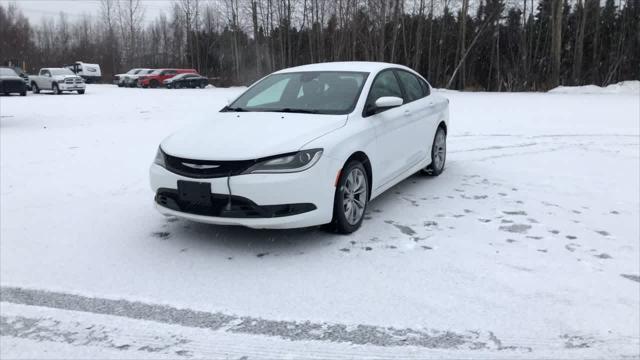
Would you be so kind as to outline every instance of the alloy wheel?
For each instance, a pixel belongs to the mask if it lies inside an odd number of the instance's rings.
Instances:
[[[354,225],[358,223],[364,214],[364,212],[367,200],[367,181],[364,172],[359,168],[353,168],[347,176],[343,189],[343,211],[346,219],[349,224]]]
[[[434,168],[439,171],[444,166],[446,154],[446,136],[443,130],[439,129],[435,139],[433,161]]]

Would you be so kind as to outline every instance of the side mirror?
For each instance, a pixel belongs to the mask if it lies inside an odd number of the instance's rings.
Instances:
[[[375,102],[375,107],[378,109],[386,109],[395,107],[400,106],[403,104],[403,99],[399,97],[387,96],[383,97],[379,97]]]

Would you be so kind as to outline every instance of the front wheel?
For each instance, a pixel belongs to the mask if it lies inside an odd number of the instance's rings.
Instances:
[[[159,82],[156,80],[152,80],[150,83],[150,87],[153,88],[157,88],[159,86]]]
[[[20,96],[26,96],[27,94],[26,90],[22,92],[21,91]]]
[[[32,83],[32,92],[36,94],[39,94],[40,92],[40,90],[37,84],[35,83],[36,82]]]
[[[423,169],[423,173],[432,176],[438,176],[443,172],[445,164],[446,158],[446,132],[443,127],[438,127],[432,144],[431,159],[431,164]]]
[[[62,93],[60,89],[59,88],[58,84],[53,84],[52,91],[53,89],[54,94],[58,95]]]
[[[335,194],[334,201],[333,219],[329,226],[330,230],[343,234],[348,234],[357,230],[362,224],[368,201],[368,180],[366,170],[361,162],[355,160],[348,163],[346,167],[342,170]]]
[[[77,93],[81,95],[84,94],[85,94],[85,90],[78,90]]]

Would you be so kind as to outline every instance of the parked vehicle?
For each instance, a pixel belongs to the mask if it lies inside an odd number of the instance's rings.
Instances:
[[[124,79],[124,86],[127,87],[137,87],[138,83],[138,78],[141,76],[150,74],[155,70],[153,69],[143,69],[134,74],[127,75]]]
[[[156,69],[151,73],[147,75],[140,76],[138,79],[138,86],[145,88],[149,87],[154,88],[159,87],[163,85],[163,81],[174,76],[178,74],[187,73],[197,73],[196,69]]]
[[[78,61],[73,64],[63,66],[70,70],[75,74],[83,78],[86,83],[96,83],[101,81],[101,70],[99,64],[93,64],[85,63]]]
[[[41,68],[38,75],[34,76],[30,76],[31,84],[34,93],[38,93],[42,90],[51,90],[56,94],[60,94],[65,91],[77,91],[78,94],[85,94],[86,85],[84,81],[81,77],[76,75],[70,70],[66,68]]]
[[[13,67],[13,69],[18,75],[18,76],[22,78],[25,83],[27,90],[31,91],[31,87],[29,77],[20,67]]]
[[[136,74],[145,69],[142,68],[135,68],[130,70],[126,73],[117,74],[113,76],[113,83],[121,87],[125,86],[125,80],[128,76]]]
[[[179,74],[171,78],[164,80],[163,83],[167,88],[205,88],[208,84],[208,79],[198,74],[190,73],[186,73],[184,74]]]
[[[14,69],[10,67],[0,67],[0,93],[5,95],[9,95],[12,93],[17,93],[23,96],[27,96],[27,90],[26,85],[24,81]]]
[[[156,207],[161,213],[212,224],[241,225],[256,228],[294,228],[325,224],[334,231],[347,234],[361,227],[368,202],[407,177],[419,171],[436,177],[444,170],[446,154],[446,139],[449,120],[448,99],[433,93],[427,81],[413,70],[400,65],[368,62],[338,62],[302,66],[278,71],[255,83],[234,101],[205,122],[185,128],[162,141],[150,170],[150,185],[155,194]]]

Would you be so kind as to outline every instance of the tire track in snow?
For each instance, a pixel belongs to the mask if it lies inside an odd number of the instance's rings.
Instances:
[[[15,287],[0,287],[0,301],[10,303],[116,316],[195,328],[224,331],[230,333],[272,336],[294,341],[320,341],[380,346],[413,346],[432,349],[467,350],[510,350],[531,351],[530,347],[502,346],[502,341],[489,331],[476,331],[456,332],[444,330],[399,328],[365,325],[355,325],[271,320],[253,317],[231,315],[218,312],[213,313],[188,309],[182,309],[164,305],[151,304],[134,301],[90,297],[50,291],[26,289]],[[11,329],[6,327],[7,321],[3,320],[2,334]]]

